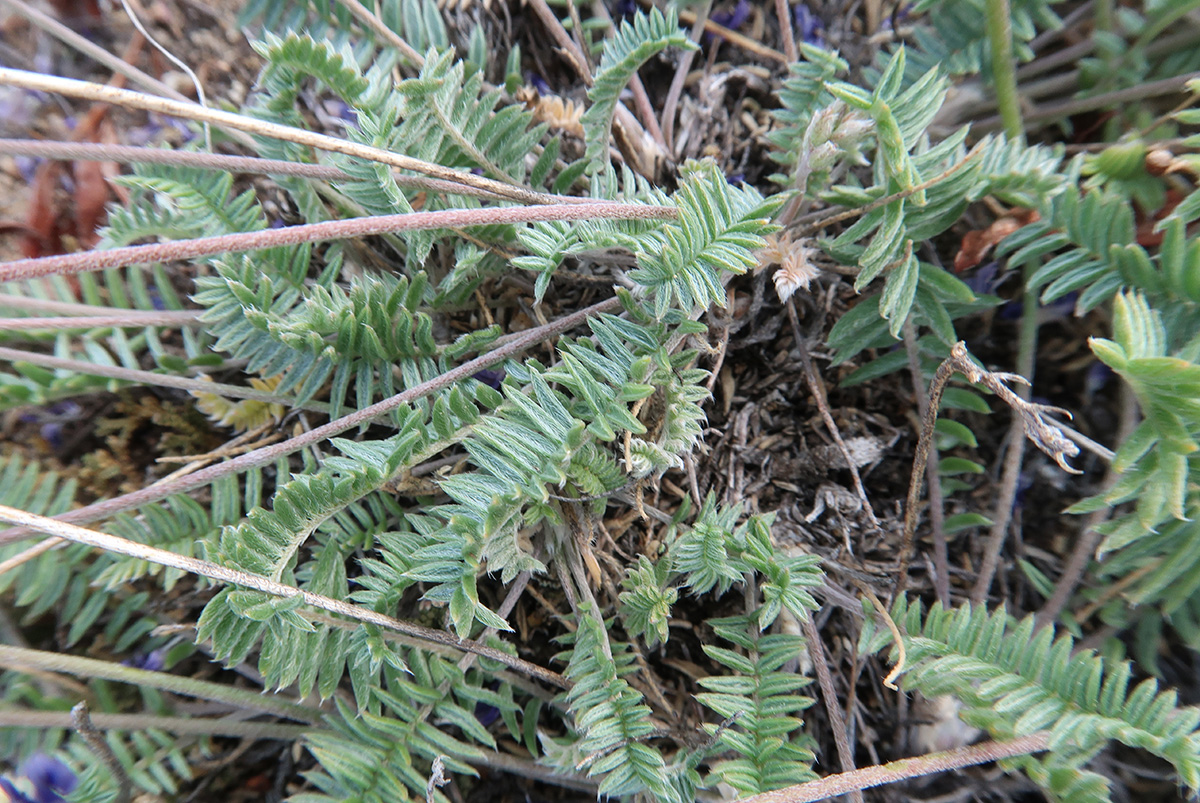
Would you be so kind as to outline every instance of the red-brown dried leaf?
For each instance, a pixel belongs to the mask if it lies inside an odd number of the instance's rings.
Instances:
[[[992,223],[987,229],[969,231],[963,238],[958,252],[955,257],[953,266],[956,273],[979,265],[997,244],[1014,232],[1026,225],[1040,219],[1040,215],[1034,210],[1013,207],[1009,212]]]

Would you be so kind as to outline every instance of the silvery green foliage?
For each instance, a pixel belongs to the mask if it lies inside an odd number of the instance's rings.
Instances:
[[[1189,788],[1200,787],[1200,710],[1178,706],[1175,691],[1159,692],[1156,680],[1148,679],[1129,689],[1132,670],[1127,661],[1110,665],[1090,651],[1077,651],[1070,635],[1056,637],[1053,626],[1037,629],[1032,615],[1017,623],[1003,608],[990,613],[982,606],[969,604],[949,611],[936,604],[924,615],[920,606],[901,598],[893,605],[892,618],[903,625],[906,661],[902,682],[905,689],[916,690],[929,697],[952,693],[968,706],[959,716],[968,724],[987,731],[994,739],[1008,739],[1049,730],[1049,752],[1042,757],[1026,756],[1013,761],[1057,801],[1108,801],[1108,781],[1083,766],[1112,740],[1148,751],[1170,763]],[[873,614],[868,607],[859,649],[876,652],[894,643],[889,630],[873,624]],[[894,647],[890,659],[899,657]]]

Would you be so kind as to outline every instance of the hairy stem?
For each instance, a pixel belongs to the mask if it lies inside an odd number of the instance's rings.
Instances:
[[[477,642],[457,638],[445,632],[413,624],[340,600],[306,591],[268,578],[229,568],[209,561],[188,557],[102,532],[87,529],[0,505],[0,519],[103,550],[125,555],[241,587],[249,588],[283,598],[300,598],[306,605],[347,618],[481,655],[560,688],[570,688],[570,683],[561,675]]]
[[[905,759],[852,771],[741,799],[737,803],[809,803],[864,789],[940,772],[952,771],[966,767],[1038,752],[1046,750],[1049,739],[1049,732],[1041,732],[1005,742],[991,742]]]
[[[225,126],[250,133],[356,157],[464,185],[489,190],[516,202],[537,204],[550,202],[552,197],[537,192],[381,149],[306,130],[264,121],[238,114],[203,107],[198,104],[180,102],[88,82],[43,75],[26,71],[0,68],[0,85],[5,85],[48,92]]]
[[[304,404],[296,404],[296,400],[247,387],[122,367],[98,364],[86,361],[55,357],[50,355],[4,347],[0,347],[0,359],[15,362],[24,362],[49,368],[68,370],[89,375],[106,377],[139,384],[173,388],[198,393],[209,393],[311,410],[315,412],[328,412],[330,405],[320,402],[308,402]],[[0,326],[0,330],[8,327]]]
[[[12,261],[0,264],[0,282],[100,270],[137,264],[152,264],[327,240],[335,240],[405,231],[530,222],[599,219],[661,220],[675,218],[678,212],[672,207],[604,202],[582,204],[555,204],[540,206],[440,210],[354,218],[232,234]]]
[[[236,708],[260,711],[293,720],[314,724],[320,721],[322,714],[318,709],[287,701],[280,695],[263,695],[257,692],[233,687],[226,684],[198,680],[165,672],[156,672],[125,666],[111,662],[60,653],[43,651],[0,644],[0,666],[13,671],[37,670],[64,673],[83,678],[89,677],[100,678],[226,704]],[[12,511],[23,516],[30,516],[20,511]]]
[[[1012,40],[1011,14],[1009,0],[986,0],[986,31],[991,51],[993,87],[998,104],[1006,135],[1012,140],[1022,136],[1023,128],[1016,79]]]
[[[185,716],[165,716],[145,714],[91,714],[91,720],[96,729],[132,732],[152,729],[180,735],[226,736],[226,737],[291,741],[303,737],[312,727],[219,718],[208,718]],[[72,727],[70,714],[66,712],[7,709],[0,711],[0,728],[66,729]]]

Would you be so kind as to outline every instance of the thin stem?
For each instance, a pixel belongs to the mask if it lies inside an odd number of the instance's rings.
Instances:
[[[330,136],[215,109],[207,109],[195,103],[184,103],[93,83],[4,68],[0,70],[0,84],[53,93],[227,126],[250,133],[368,160],[477,188],[489,190],[516,202],[535,204],[552,202],[552,196],[423,161],[389,151]]]
[[[268,695],[219,683],[200,680],[164,672],[155,672],[121,665],[116,663],[66,654],[0,644],[0,666],[13,671],[37,670],[70,674],[82,678],[100,678],[164,691],[191,697],[224,703],[235,708],[262,712],[310,724],[318,723],[323,715],[320,710],[288,701],[280,695]],[[19,511],[13,511],[24,516],[30,515]]]
[[[474,641],[459,639],[445,632],[413,624],[340,600],[306,591],[268,578],[229,568],[215,563],[186,556],[101,532],[87,529],[6,506],[0,506],[0,520],[22,525],[78,543],[82,543],[106,551],[125,555],[241,587],[253,589],[282,598],[301,599],[305,605],[344,617],[481,655],[560,688],[570,688],[570,683],[559,674]]]
[[[51,159],[108,161],[126,164],[164,164],[248,174],[293,176],[325,181],[358,181],[363,180],[332,166],[250,157],[103,143],[82,143],[12,139],[0,139],[0,154],[32,156]],[[502,200],[506,197],[489,190],[463,186],[459,183],[394,172],[393,177],[398,186],[447,194]],[[592,199],[567,196],[551,196],[561,203],[589,203]]]
[[[677,215],[675,208],[605,202],[582,204],[553,204],[542,206],[498,207],[440,210],[354,218],[232,234],[12,261],[0,264],[0,282],[99,270],[137,264],[151,264],[328,240],[346,239],[404,231],[532,222],[602,219],[655,220],[674,219]]]
[[[852,771],[797,785],[740,799],[737,803],[808,803],[838,796],[854,790],[860,790],[931,774],[956,770],[966,767],[1047,750],[1049,731],[1041,732],[1004,742],[991,742],[905,759]]]
[[[110,746],[92,723],[89,708],[86,701],[81,701],[70,710],[71,723],[77,733],[106,767],[117,786],[116,803],[130,803],[132,796],[132,781]]]
[[[23,311],[30,311],[51,312],[66,316],[105,316],[114,314],[114,307],[87,305],[74,302],[66,302],[40,298],[7,294],[0,294],[0,308],[16,309]],[[204,310],[186,311],[193,312],[198,316],[202,314]],[[143,314],[142,311],[128,310],[124,312]]]
[[[408,389],[398,394],[283,442],[266,446],[236,458],[177,479],[61,514],[54,520],[78,523],[97,520],[208,484],[223,476],[270,464],[279,458],[367,423],[398,408],[469,378],[478,372],[583,323],[589,317],[619,308],[619,299],[612,298],[547,324],[524,332],[489,352],[432,379]],[[0,544],[30,537],[34,531],[22,527],[0,532]]]
[[[1197,71],[1092,96],[1058,103],[1051,103],[1031,109],[1024,116],[1025,123],[1030,124],[1062,118],[1107,107],[1130,103],[1160,96],[1186,92],[1186,83],[1200,77],[1200,71]],[[982,133],[995,130],[1003,125],[999,117],[989,117],[972,123],[972,131]],[[1200,38],[1200,33],[1188,32],[1183,35],[1189,38]]]
[[[666,152],[674,155],[674,133],[676,109],[683,90],[690,67],[699,48],[685,51],[681,56],[664,102],[662,113],[662,129]],[[704,0],[697,13],[688,38],[699,45],[711,7],[712,0]]]
[[[784,54],[789,64],[798,61],[798,52],[792,25],[791,12],[788,0],[775,0],[775,9],[780,29],[781,37],[783,41]]]
[[[821,691],[822,700],[828,716],[843,773],[855,770],[854,753],[848,739],[845,722],[838,704],[838,696],[831,677],[820,635],[811,616],[806,616],[801,621],[808,649]],[[852,790],[849,794],[852,803],[862,803],[863,797],[860,790]]]
[[[704,28],[706,32],[724,39],[734,45],[763,58],[785,65],[789,63],[787,57],[782,53],[708,19],[704,21]],[[688,10],[679,10],[679,19],[686,24],[694,24],[698,18],[697,14]]]
[[[925,475],[927,462],[932,446],[934,429],[944,390],[954,372],[954,366],[947,359],[939,367],[930,387],[927,409],[922,420],[922,426],[915,452],[906,501],[904,524],[896,583],[893,599],[901,597],[905,591],[915,538],[915,532],[919,514],[918,509],[922,479]]]
[[[197,100],[202,107],[209,108],[208,100],[202,83],[190,66],[164,46],[146,29],[141,20],[141,16],[145,14],[145,10],[137,0],[120,0],[124,11],[136,30],[156,49],[174,65],[187,75],[196,90]],[[213,150],[210,124],[206,123],[203,126],[205,141],[205,148],[209,153]]]
[[[368,28],[373,33],[383,41],[395,48],[407,59],[419,68],[424,65],[424,58],[394,31],[386,26],[379,17],[356,0],[337,0]]]
[[[201,325],[199,318],[203,311],[142,311],[130,310],[121,314],[112,314],[97,316],[78,316],[11,318],[0,318],[0,331],[57,330],[103,328],[139,328],[151,326],[176,328]]]
[[[92,722],[97,729],[129,732],[153,729],[181,735],[198,735],[293,741],[312,731],[312,727],[238,720],[227,718],[202,718],[186,716],[162,716],[146,714],[91,714]],[[67,712],[0,709],[0,728],[14,728],[19,727],[43,729],[72,728],[71,715]]]
[[[549,34],[554,38],[555,42],[567,58],[576,72],[588,87],[592,87],[593,79],[588,67],[586,58],[578,46],[565,29],[561,22],[550,8],[545,0],[529,0],[529,5]]]
[[[938,600],[948,609],[951,605],[949,581],[948,550],[944,527],[945,512],[940,480],[938,449],[929,449],[925,477],[929,507],[930,528],[934,547],[934,566],[936,574],[934,584]],[[929,400],[924,387],[924,379],[914,327],[910,320],[904,321],[903,336],[919,415],[923,421],[928,416]]]
[[[1011,14],[1008,0],[986,0],[986,31],[991,51],[993,87],[998,104],[1006,135],[1011,139],[1016,139],[1024,133],[1016,80],[1012,40]]]
[[[195,393],[209,393],[311,410],[315,412],[328,412],[330,405],[319,402],[308,402],[304,404],[296,404],[296,400],[247,387],[207,381],[196,379],[58,357],[29,351],[0,347],[0,359],[15,362],[25,362],[49,368],[73,371],[84,374],[104,377],[141,384],[175,388]]]
[[[982,562],[970,597],[973,602],[984,602],[990,590],[1010,524],[1019,483],[1026,442],[1024,437],[1025,427],[1023,418],[1014,410],[1009,432],[1009,449],[1003,465],[999,495]],[[1023,265],[1024,290],[1023,295],[1023,315],[1020,323],[1016,372],[1029,382],[1033,382],[1038,340],[1038,290],[1032,287],[1032,278],[1038,267],[1037,261],[1031,260]],[[1031,396],[1028,384],[1020,384],[1015,392],[1027,402]]]

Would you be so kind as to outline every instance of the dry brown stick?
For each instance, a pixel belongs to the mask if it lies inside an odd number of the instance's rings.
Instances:
[[[344,6],[372,32],[385,42],[396,49],[419,68],[424,65],[424,58],[394,31],[386,26],[379,17],[356,0],[337,0],[340,4]]]
[[[783,41],[784,54],[789,64],[798,61],[798,51],[796,46],[792,24],[791,11],[788,0],[775,0],[775,9],[780,29],[781,37]]]
[[[783,64],[789,63],[785,55],[752,39],[714,22],[709,19],[704,22],[705,31],[709,33],[722,38],[739,47],[763,58]],[[694,12],[686,10],[680,10],[678,19],[687,24],[694,24],[699,17]]]
[[[850,452],[832,416],[823,385],[813,365],[800,328],[793,298],[786,306],[793,333],[794,342],[801,360],[807,383],[817,405],[823,421],[845,459],[854,482],[856,491],[864,506],[871,525],[877,528],[880,526],[867,495],[854,457]]]
[[[843,773],[855,770],[854,753],[848,739],[846,727],[838,702],[838,697],[830,672],[820,635],[811,616],[805,616],[801,621],[809,652],[821,691],[822,700],[828,716]],[[862,803],[863,797],[860,790],[852,790],[849,794],[852,803]]]
[[[663,107],[661,125],[665,147],[668,153],[673,155],[675,119],[676,110],[691,65],[699,48],[685,51],[681,56],[667,94]],[[704,0],[693,23],[689,38],[698,45],[700,41],[711,8],[712,0]]]
[[[735,803],[811,803],[844,794],[853,790],[860,790],[940,772],[952,771],[966,767],[1047,750],[1049,731],[1041,732],[1004,742],[990,742],[901,760],[856,770],[793,786],[740,799]]]
[[[934,584],[938,600],[948,609],[951,605],[949,582],[948,551],[944,526],[945,513],[940,481],[938,450],[934,448],[929,450],[925,475],[929,505],[930,529],[934,547],[934,564],[936,573]],[[903,333],[909,368],[921,420],[928,415],[929,400],[925,390],[913,322],[909,318],[904,324]]]

